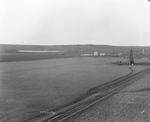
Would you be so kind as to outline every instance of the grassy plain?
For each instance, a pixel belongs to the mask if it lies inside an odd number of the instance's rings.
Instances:
[[[14,62],[4,62],[0,63],[0,122],[10,121],[15,122],[20,121],[20,119],[30,117],[40,113],[40,111],[47,110],[51,110],[74,100],[90,89],[98,85],[108,82],[117,78],[125,75],[129,73],[130,71],[127,66],[123,66],[107,65],[107,63],[118,60],[116,58],[84,57],[78,58],[65,58],[61,59],[41,60],[30,61]]]

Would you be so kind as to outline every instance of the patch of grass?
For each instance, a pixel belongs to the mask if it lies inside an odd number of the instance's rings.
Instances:
[[[1,75],[0,80],[0,86],[1,90],[0,95],[0,109],[3,105],[3,109],[1,109],[1,113],[7,114],[10,111],[15,111],[21,107],[25,109],[25,111],[20,113],[20,114],[16,116],[23,116],[27,115],[26,110],[33,110],[38,113],[42,110],[51,110],[68,103],[76,99],[82,95],[87,91],[92,88],[99,85],[110,81],[125,75],[131,71],[126,67],[122,67],[118,66],[108,65],[105,63],[116,60],[115,58],[91,58],[83,57],[81,58],[71,58],[63,59],[43,60],[16,62],[0,63],[1,70],[0,75]],[[9,107],[11,109],[8,109],[8,105]],[[13,112],[10,113],[13,114]]]

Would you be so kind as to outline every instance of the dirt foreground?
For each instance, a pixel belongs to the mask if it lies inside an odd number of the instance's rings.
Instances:
[[[76,115],[76,116],[69,119],[68,122],[150,122],[150,75],[147,75],[142,78],[136,81],[132,84],[121,91],[115,95],[92,107],[87,110],[79,115]]]

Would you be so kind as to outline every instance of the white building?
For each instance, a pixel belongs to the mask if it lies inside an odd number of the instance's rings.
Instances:
[[[107,54],[103,53],[98,54],[101,56],[105,56]]]
[[[118,52],[118,56],[122,56],[124,54],[120,52],[119,54]]]
[[[92,56],[92,54],[82,54],[79,56]]]
[[[98,52],[96,50],[93,55],[96,56],[98,56]]]

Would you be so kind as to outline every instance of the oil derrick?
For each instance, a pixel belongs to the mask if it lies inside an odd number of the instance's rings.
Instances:
[[[145,49],[142,50],[142,55],[146,54],[145,53]]]
[[[134,65],[134,63],[133,52],[131,48],[130,55],[130,65]]]

